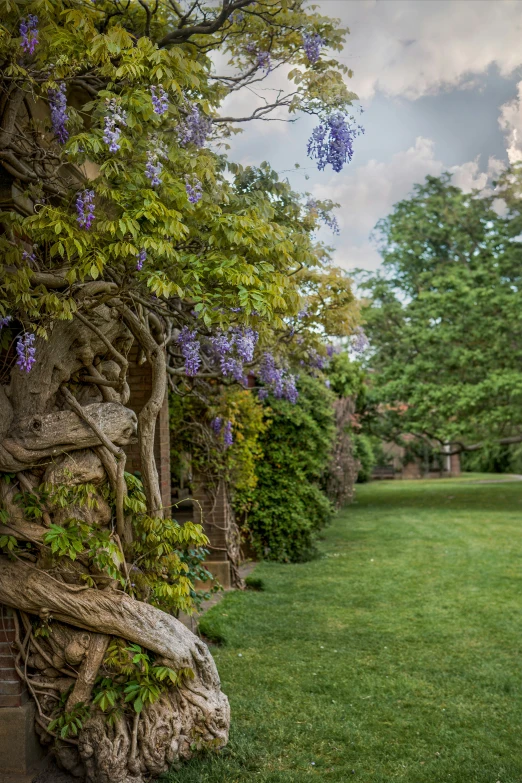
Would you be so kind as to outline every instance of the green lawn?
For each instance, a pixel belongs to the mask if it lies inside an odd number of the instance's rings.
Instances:
[[[470,479],[375,483],[358,488],[356,503],[340,514],[325,534],[319,560],[299,565],[261,564],[254,573],[266,583],[265,592],[231,593],[203,619],[204,630],[224,642],[212,648],[233,710],[230,746],[220,754],[197,759],[169,776],[169,783],[289,783],[308,780],[420,783],[521,783],[522,775],[522,483],[474,484]]]

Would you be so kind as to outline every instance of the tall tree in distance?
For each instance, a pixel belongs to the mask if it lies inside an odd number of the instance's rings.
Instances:
[[[372,370],[373,403],[390,439],[408,432],[441,445],[451,443],[453,450],[476,450],[485,442],[509,443],[522,441],[522,312],[520,306],[522,279],[519,204],[512,189],[512,201],[502,215],[493,209],[495,199],[504,196],[508,202],[507,184],[514,182],[512,174],[500,183],[494,194],[465,193],[453,184],[449,173],[415,186],[411,196],[395,205],[390,215],[379,222],[375,230],[383,260],[382,272],[372,275],[360,274],[359,281],[368,298],[364,313],[371,348],[366,361]]]

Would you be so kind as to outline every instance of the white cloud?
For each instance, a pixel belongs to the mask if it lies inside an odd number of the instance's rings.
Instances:
[[[320,4],[321,11],[327,15],[339,17],[351,30],[342,58],[355,71],[350,85],[364,101],[370,99],[377,91],[389,96],[400,96],[413,100],[423,95],[434,94],[449,88],[476,86],[475,75],[484,73],[489,67],[495,64],[503,76],[509,76],[522,62],[520,40],[522,29],[522,2],[518,0],[457,0],[425,0],[414,2],[410,0],[323,0]]]
[[[371,160],[366,164],[352,170],[341,180],[333,177],[323,184],[316,184],[313,188],[313,194],[319,198],[330,198],[341,205],[338,215],[342,233],[335,256],[336,263],[348,269],[358,266],[375,269],[381,260],[374,247],[368,243],[368,236],[379,219],[387,216],[395,203],[407,197],[416,183],[422,183],[427,175],[438,176],[448,169],[453,175],[453,183],[466,192],[476,188],[484,189],[498,173],[503,164],[492,156],[489,160],[485,171],[481,170],[479,159],[449,168],[434,156],[434,141],[419,136],[411,148],[395,153],[389,162]]]
[[[517,96],[510,101],[501,106],[499,120],[499,125],[504,132],[506,137],[506,146],[508,158],[510,163],[514,163],[522,159],[522,81],[517,84],[518,90]]]

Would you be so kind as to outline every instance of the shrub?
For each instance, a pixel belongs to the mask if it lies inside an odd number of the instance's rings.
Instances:
[[[354,434],[353,439],[353,443],[354,455],[360,465],[357,476],[357,482],[361,483],[369,481],[371,477],[372,471],[376,463],[376,458],[371,438],[367,435],[361,434]]]
[[[332,515],[332,505],[318,484],[328,464],[335,433],[333,403],[333,395],[320,380],[303,375],[298,382],[299,397],[295,405],[270,396],[264,412],[269,426],[259,439],[265,457],[256,464],[258,482],[253,494],[252,508],[243,526],[250,538],[254,549],[260,557],[272,560],[297,562],[310,558],[314,553],[317,532],[327,524]]]

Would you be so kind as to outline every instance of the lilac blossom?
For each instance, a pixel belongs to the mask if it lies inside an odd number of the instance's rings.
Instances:
[[[78,224],[84,229],[89,230],[95,218],[94,190],[85,190],[82,192],[78,193],[76,200],[77,220]]]
[[[19,369],[29,373],[36,360],[35,356],[36,350],[34,346],[35,336],[33,333],[26,333],[19,337],[16,344],[16,350],[18,357],[16,362]]]
[[[340,172],[345,164],[351,161],[353,154],[353,139],[364,131],[360,125],[355,128],[349,126],[346,117],[340,112],[336,112],[315,128],[308,142],[307,153],[310,158],[317,160],[317,168],[322,171],[329,163],[335,172]]]
[[[196,330],[190,331],[188,327],[184,325],[177,339],[178,344],[180,345],[182,354],[185,360],[185,374],[192,377],[197,374],[201,363],[200,352],[200,343],[196,336]]]
[[[212,129],[212,120],[201,112],[198,106],[194,104],[190,107],[188,112],[185,117],[180,123],[178,127],[178,132],[179,142],[181,146],[185,146],[192,142],[196,147],[203,147]]]
[[[154,112],[158,115],[161,116],[167,112],[169,107],[169,103],[168,94],[162,86],[157,87],[151,85],[150,90],[153,107]]]
[[[222,417],[218,416],[216,416],[211,422],[211,427],[215,434],[218,435],[220,434],[222,426]]]
[[[8,315],[7,316],[1,317],[0,320],[0,329],[1,329],[6,326],[11,322],[12,318],[12,316]]]
[[[232,431],[232,423],[229,419],[225,424],[224,428],[223,437],[223,441],[226,448],[231,447],[234,441]]]
[[[22,38],[21,45],[23,51],[32,55],[33,54],[38,43],[38,17],[35,15],[29,14],[27,18],[23,18],[20,23],[19,31]]]
[[[143,247],[139,252],[138,256],[136,266],[137,271],[141,271],[143,267],[143,265],[147,258],[147,252]]]
[[[66,126],[69,116],[67,112],[67,103],[66,86],[65,82],[61,82],[57,89],[48,89],[49,104],[51,113],[51,119],[53,130],[60,143],[65,143],[69,137],[69,132]]]
[[[200,181],[194,176],[191,183],[189,178],[187,174],[186,178],[185,187],[189,202],[195,204],[199,202],[202,197],[202,185]]]
[[[303,33],[303,48],[310,64],[314,64],[320,59],[321,48],[325,45],[325,40],[317,33],[311,34]]]
[[[369,341],[365,333],[363,328],[359,326],[356,329],[352,338],[352,348],[355,353],[360,353],[364,352],[369,345]]]
[[[105,123],[103,141],[109,145],[109,151],[113,153],[117,152],[120,148],[121,126],[127,126],[127,117],[126,113],[115,98],[106,99],[106,108]]]

